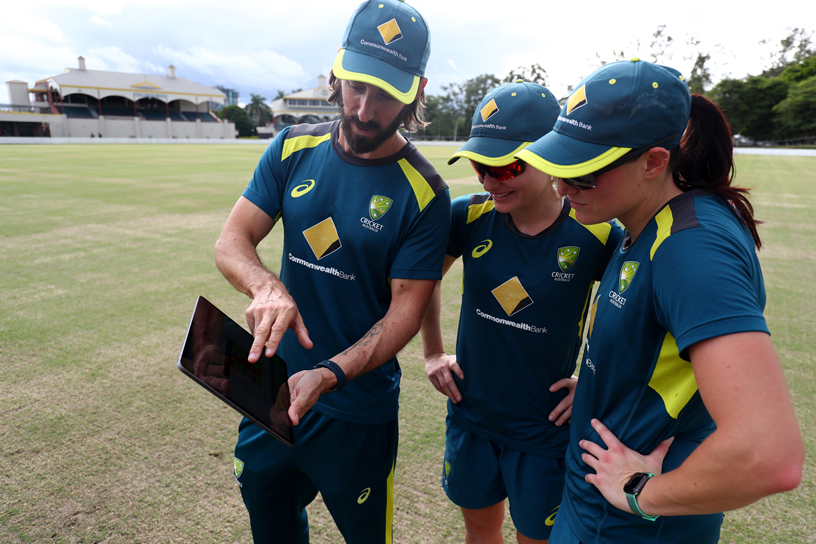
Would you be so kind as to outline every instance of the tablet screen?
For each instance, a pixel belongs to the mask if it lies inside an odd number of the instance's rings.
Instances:
[[[249,363],[247,359],[253,340],[252,335],[227,316],[203,297],[198,298],[177,365],[181,371],[243,415],[289,446],[293,444],[292,425],[288,415],[290,400],[286,363],[277,354],[270,359],[264,356],[256,363]]]

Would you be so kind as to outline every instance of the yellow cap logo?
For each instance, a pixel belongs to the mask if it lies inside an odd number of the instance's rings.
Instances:
[[[393,42],[398,40],[403,37],[399,26],[395,18],[382,24],[377,27],[384,41],[385,45],[389,45]]]
[[[495,99],[491,99],[480,111],[483,122],[488,120],[489,118],[498,113],[499,109],[495,101]]]
[[[587,101],[585,85],[583,85],[573,93],[570,97],[567,103],[567,110],[566,112],[568,116],[575,110],[587,104]]]

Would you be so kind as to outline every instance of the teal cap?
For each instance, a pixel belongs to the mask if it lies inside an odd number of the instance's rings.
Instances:
[[[515,154],[550,131],[558,116],[560,107],[552,92],[540,84],[518,80],[491,90],[480,102],[473,117],[469,140],[447,161],[451,164],[462,157],[490,166],[501,166],[513,162]]]
[[[385,90],[404,104],[410,104],[415,100],[430,53],[430,32],[424,19],[416,9],[402,1],[394,0],[368,0],[359,6],[348,23],[340,50],[334,61],[333,74],[340,79],[369,83]]]
[[[689,119],[691,98],[686,81],[678,70],[635,59],[604,65],[581,82],[565,104],[552,131],[518,153],[517,157],[550,175],[561,178],[574,178],[592,173],[614,162],[633,149],[640,149],[668,139],[661,147],[670,149],[679,145]]]

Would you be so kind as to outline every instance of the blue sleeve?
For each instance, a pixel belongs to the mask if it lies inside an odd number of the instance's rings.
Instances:
[[[288,127],[278,134],[264,152],[256,168],[250,183],[243,193],[243,196],[252,202],[272,218],[276,219],[281,210],[286,180],[285,165],[281,159],[283,143],[289,131]]]
[[[660,323],[675,337],[681,356],[688,361],[687,350],[689,346],[706,339],[742,332],[755,331],[769,332],[763,313],[765,302],[764,282],[758,260],[752,247],[738,243],[726,232],[715,232],[711,229],[691,229],[671,236],[659,247],[653,258],[653,277],[656,314]]]
[[[451,215],[451,206],[449,189],[439,192],[421,213],[411,229],[406,240],[402,244],[391,268],[390,278],[440,280],[442,277],[442,270],[450,227]]]
[[[462,256],[462,249],[464,242],[464,238],[465,228],[467,224],[468,206],[472,195],[465,195],[457,198],[451,204],[452,209],[450,234],[446,251],[447,255],[458,258]]]

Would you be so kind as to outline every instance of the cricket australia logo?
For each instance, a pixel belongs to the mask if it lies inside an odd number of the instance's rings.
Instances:
[[[390,208],[393,202],[390,198],[384,196],[376,195],[371,197],[369,205],[369,217],[375,221],[385,215]]]
[[[639,267],[639,262],[627,261],[622,265],[619,276],[619,289],[616,293],[613,289],[609,294],[610,302],[618,308],[622,308],[626,304],[627,299],[621,296],[630,286]]]
[[[395,18],[378,26],[377,28],[386,46],[404,37],[403,36],[401,30]]]
[[[619,293],[622,294],[629,288],[639,267],[639,262],[626,261],[623,265],[620,272]]]
[[[234,456],[234,476],[240,487],[242,487],[242,484],[239,479],[243,471],[244,467],[244,462]]]
[[[561,272],[553,272],[552,277],[557,281],[570,282],[575,275],[574,273],[567,273],[575,264],[578,258],[580,251],[580,247],[570,246],[564,246],[566,247],[559,248],[557,254],[557,261]]]

